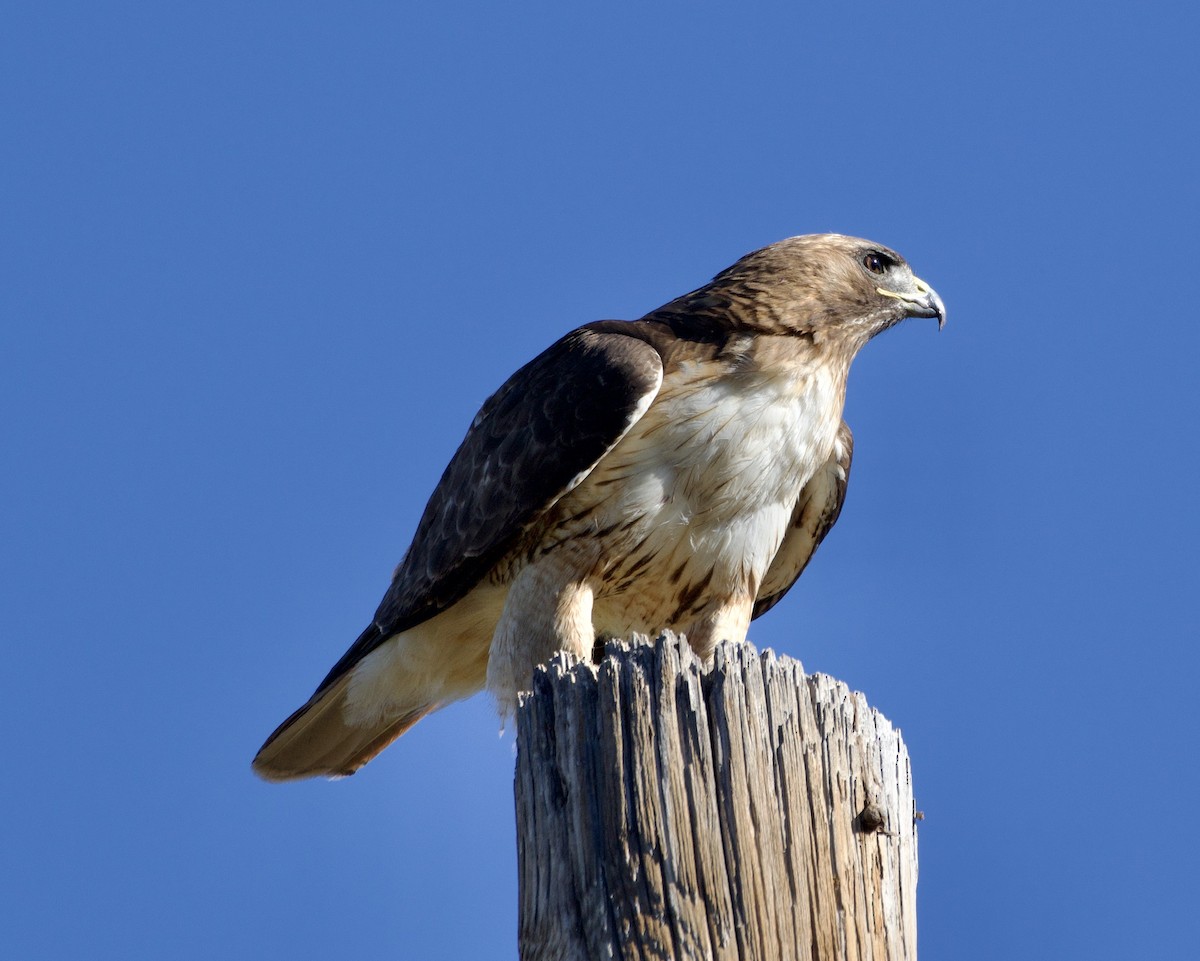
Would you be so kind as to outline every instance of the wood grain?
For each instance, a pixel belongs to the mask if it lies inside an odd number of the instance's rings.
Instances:
[[[746,961],[915,958],[916,831],[908,754],[898,732],[858,694],[828,676],[806,676],[798,662],[744,645],[721,645],[707,668],[681,639],[668,635],[655,642],[611,643],[598,667],[560,655],[538,670],[531,693],[523,697],[518,712],[516,792],[520,895],[519,938],[522,961],[594,961],[598,959],[724,959]]]

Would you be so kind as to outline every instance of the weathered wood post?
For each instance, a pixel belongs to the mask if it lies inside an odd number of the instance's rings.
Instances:
[[[798,662],[745,646],[722,645],[708,670],[682,641],[668,635],[654,643],[614,644],[598,668],[560,655],[541,669],[518,711],[516,798],[520,892],[519,935],[521,961],[597,961],[601,959],[762,959],[883,959],[915,959],[916,834],[908,755],[898,732],[857,693],[827,676],[806,676]]]

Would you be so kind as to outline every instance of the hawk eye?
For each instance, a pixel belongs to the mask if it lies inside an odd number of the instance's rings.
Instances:
[[[870,252],[864,256],[862,263],[870,272],[881,275],[885,273],[887,268],[887,263],[884,257],[876,252]]]

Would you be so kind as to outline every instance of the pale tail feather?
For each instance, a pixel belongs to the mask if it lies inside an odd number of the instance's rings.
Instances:
[[[385,718],[360,723],[347,721],[346,701],[349,684],[353,672],[349,672],[302,707],[281,724],[267,740],[254,759],[252,767],[256,774],[270,781],[282,781],[313,777],[338,777],[352,774],[437,706],[430,704],[420,705]]]

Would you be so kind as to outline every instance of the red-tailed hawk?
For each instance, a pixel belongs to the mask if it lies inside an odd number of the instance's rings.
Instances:
[[[871,337],[909,317],[945,318],[942,302],[897,253],[869,241],[833,234],[793,237],[747,255],[702,287],[634,321],[600,321],[574,330],[514,374],[482,407],[432,495],[414,537],[373,620],[306,702],[271,735],[254,760],[254,771],[271,780],[351,774],[427,713],[487,686],[506,711],[529,684],[535,666],[561,649],[589,657],[598,639],[675,630],[705,658],[719,640],[744,641],[751,620],[777,604],[795,581],[842,510],[853,440],[842,416],[847,375],[855,354]]]

